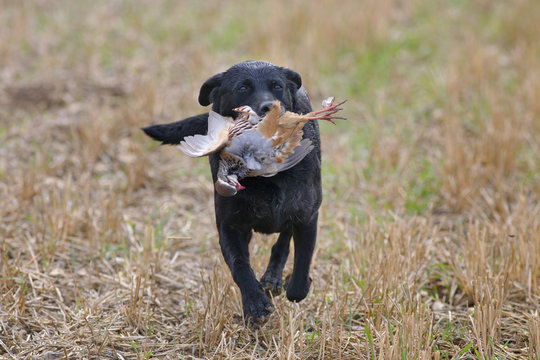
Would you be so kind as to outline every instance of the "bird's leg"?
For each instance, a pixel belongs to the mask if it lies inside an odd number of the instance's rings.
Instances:
[[[308,117],[308,121],[315,120],[326,120],[331,122],[335,124],[334,120],[339,119],[345,120],[345,117],[332,116],[336,113],[343,109],[339,107],[339,106],[345,103],[347,100],[342,101],[336,104],[333,104],[333,98],[323,109],[310,113]]]

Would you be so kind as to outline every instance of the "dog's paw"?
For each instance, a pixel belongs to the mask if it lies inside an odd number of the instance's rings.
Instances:
[[[286,296],[289,301],[298,302],[304,299],[307,295],[309,291],[312,281],[311,277],[308,277],[308,280],[302,284],[291,284],[292,276],[290,273],[285,279],[284,287],[286,291]]]
[[[249,295],[243,296],[242,295],[243,309],[246,323],[255,327],[259,324],[265,321],[267,316],[274,310],[273,304],[263,291],[258,291]]]
[[[276,296],[280,294],[283,289],[283,285],[281,275],[277,275],[266,272],[265,273],[260,280],[260,282],[264,290],[268,297],[272,296]]]

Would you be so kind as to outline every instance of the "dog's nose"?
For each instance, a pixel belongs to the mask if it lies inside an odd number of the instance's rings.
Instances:
[[[262,115],[265,114],[270,111],[271,107],[273,103],[273,102],[268,101],[270,102],[265,102],[261,104],[259,108],[259,112],[258,113]]]

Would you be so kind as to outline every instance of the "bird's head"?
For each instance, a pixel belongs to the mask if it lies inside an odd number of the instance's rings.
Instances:
[[[230,197],[236,195],[238,191],[245,189],[246,188],[239,183],[237,175],[224,175],[226,176],[219,177],[215,184],[215,188],[218,194],[225,197]]]
[[[236,195],[240,191],[246,188],[238,182],[242,179],[247,176],[249,171],[244,162],[243,159],[226,151],[222,151],[217,176],[217,180],[215,184],[216,191],[220,196],[229,197]]]

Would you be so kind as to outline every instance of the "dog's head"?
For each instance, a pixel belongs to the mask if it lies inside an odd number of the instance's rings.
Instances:
[[[274,100],[279,100],[284,108],[284,110],[293,111],[296,99],[295,94],[302,85],[301,76],[296,72],[286,68],[276,66],[270,63],[261,61],[247,61],[233,66],[226,71],[215,75],[209,79],[202,85],[199,96],[199,102],[203,107],[213,103],[212,110],[224,116],[237,116],[233,109],[245,105],[249,106],[260,115],[266,113]]]
[[[279,100],[284,110],[302,113],[306,113],[312,110],[309,99],[305,90],[302,86],[302,81],[300,75],[294,71],[262,61],[248,61],[233,66],[229,69],[210,78],[202,85],[199,96],[200,105],[206,106],[213,103],[212,110],[224,116],[236,117],[238,113],[231,110],[247,104],[260,115],[264,114],[275,100]],[[159,124],[147,126],[142,129],[148,136],[165,144],[179,144],[187,136],[198,134],[207,134],[207,114],[201,114],[178,121],[166,124]],[[305,128],[309,131],[309,123]]]

